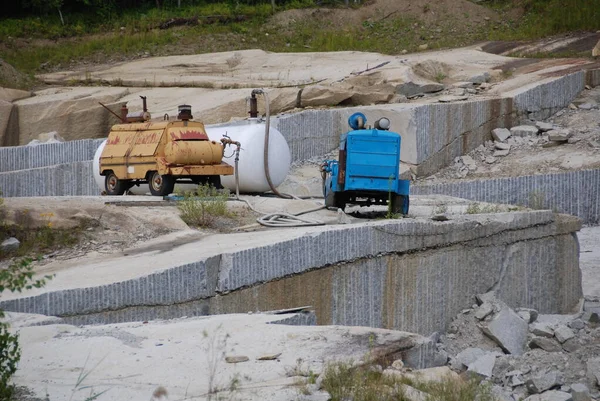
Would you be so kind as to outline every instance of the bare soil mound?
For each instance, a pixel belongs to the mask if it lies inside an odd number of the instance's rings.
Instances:
[[[389,18],[413,18],[428,24],[446,23],[449,19],[459,23],[469,24],[478,23],[484,23],[488,21],[497,21],[501,18],[497,12],[488,8],[478,5],[466,0],[376,0],[365,6],[357,9],[332,9],[328,8],[310,9],[300,9],[288,10],[277,14],[272,17],[271,23],[283,27],[307,21],[322,21],[338,26],[355,26],[367,21],[376,22]]]

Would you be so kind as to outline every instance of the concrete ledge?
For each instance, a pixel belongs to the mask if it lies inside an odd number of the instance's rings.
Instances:
[[[466,180],[437,184],[416,184],[411,187],[411,194],[420,195],[442,194],[476,201],[520,205],[538,209],[543,208],[577,216],[586,224],[596,225],[600,223],[600,169],[592,169],[569,172],[515,177],[508,177],[485,180]]]
[[[495,215],[469,215],[444,223],[421,219],[364,223],[348,226],[323,227],[308,229],[294,237],[263,246],[198,258],[196,262],[180,264],[120,282],[79,289],[73,274],[61,290],[42,289],[34,296],[25,295],[0,303],[4,310],[66,317],[70,322],[97,323],[289,308],[313,304],[320,324],[364,325],[426,333],[443,329],[460,310],[471,305],[475,294],[497,289],[504,300],[512,306],[533,307],[544,313],[566,313],[576,306],[582,295],[576,236],[571,234],[581,226],[577,218],[557,216],[548,211],[502,213]],[[245,237],[253,234],[232,235],[232,242],[243,243]],[[61,284],[60,273],[50,285]]]

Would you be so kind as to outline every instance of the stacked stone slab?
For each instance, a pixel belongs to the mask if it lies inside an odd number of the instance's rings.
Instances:
[[[415,185],[411,187],[411,193],[417,195],[424,195],[441,194],[484,202],[520,205],[538,209],[542,208],[554,210],[577,216],[585,223],[596,225],[600,223],[600,169],[591,169],[569,172],[490,179],[470,180],[464,180],[438,184],[427,184]]]
[[[302,232],[288,231],[276,243],[199,257],[194,252],[184,253],[181,248],[173,250],[178,255],[160,265],[156,258],[144,273],[126,280],[80,288],[72,273],[68,282],[60,283],[60,275],[37,296],[16,295],[0,303],[0,308],[10,311],[44,314],[63,317],[73,323],[102,323],[224,313],[242,313],[313,305],[320,324],[358,325],[402,330],[425,334],[443,330],[455,315],[473,303],[472,295],[494,288],[509,305],[531,307],[545,313],[567,313],[575,307],[582,296],[577,240],[573,233],[581,228],[578,218],[553,214],[550,210],[486,215],[468,215],[443,224],[424,219],[374,222],[346,226],[314,227]],[[252,233],[236,234],[232,240],[242,245]]]
[[[21,146],[0,148],[0,190],[3,196],[14,197],[41,196],[98,195],[100,192],[93,178],[92,160],[96,150],[103,140],[85,140],[46,144],[41,144],[34,146]]]

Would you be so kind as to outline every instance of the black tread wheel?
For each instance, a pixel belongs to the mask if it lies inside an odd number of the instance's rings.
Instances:
[[[174,189],[175,181],[174,177],[170,175],[161,175],[156,171],[149,173],[149,179],[148,181],[151,194],[155,196],[164,196],[168,195],[172,193]]]
[[[347,199],[346,201],[346,196],[342,193],[335,193],[334,196],[334,204],[336,208],[340,209],[345,210]]]
[[[208,180],[208,183],[216,189],[222,189],[224,188],[221,183],[221,179],[220,175],[213,175],[215,176],[210,176]]]
[[[105,188],[107,195],[123,195],[128,188],[129,188],[127,180],[121,180],[116,176],[114,172],[110,171],[112,172],[107,173],[105,177]]]

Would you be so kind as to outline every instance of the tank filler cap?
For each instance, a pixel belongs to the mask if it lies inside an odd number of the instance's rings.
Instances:
[[[186,121],[191,119],[193,118],[191,110],[191,105],[187,105],[183,104],[185,105],[179,105],[178,107],[178,111],[179,113],[177,118],[180,120]]]
[[[353,130],[364,129],[367,120],[365,115],[361,113],[358,112],[351,115],[348,119],[348,123],[349,125]]]
[[[385,130],[389,130],[390,128],[390,121],[388,118],[382,117],[376,121],[374,125],[376,129]]]

